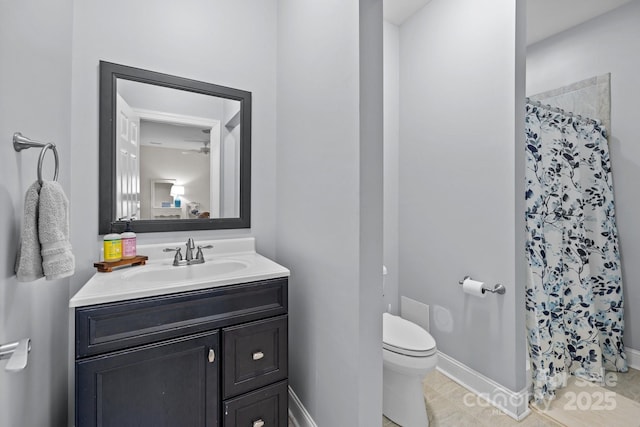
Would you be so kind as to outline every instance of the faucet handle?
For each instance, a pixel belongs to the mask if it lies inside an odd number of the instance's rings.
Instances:
[[[183,260],[180,246],[175,248],[167,248],[163,249],[163,252],[176,252],[173,263],[174,266],[179,264],[179,262]]]
[[[197,248],[196,259],[204,262],[204,259],[202,249],[209,249],[213,248],[213,245],[208,245],[204,246],[198,246]]]

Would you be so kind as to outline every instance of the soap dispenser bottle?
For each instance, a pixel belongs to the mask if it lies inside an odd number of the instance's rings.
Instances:
[[[126,226],[125,231],[121,234],[122,244],[122,259],[130,259],[135,257],[137,253],[136,242],[136,235],[131,228],[131,220],[126,222]]]
[[[105,262],[116,262],[122,260],[122,244],[121,235],[113,232],[113,222],[111,225],[111,233],[105,235],[103,239],[104,259]]]

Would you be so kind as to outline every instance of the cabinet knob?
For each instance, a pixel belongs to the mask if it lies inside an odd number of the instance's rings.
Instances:
[[[210,349],[208,355],[208,359],[210,363],[213,363],[215,360],[215,351],[212,349]]]
[[[260,351],[253,353],[253,355],[252,356],[254,361],[256,361],[262,359],[264,357],[264,353]]]
[[[252,427],[262,427],[266,424],[265,423],[262,419],[257,419],[259,420],[254,421]]]

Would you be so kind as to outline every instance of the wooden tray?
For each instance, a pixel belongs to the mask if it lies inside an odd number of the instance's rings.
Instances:
[[[119,261],[113,262],[100,262],[94,263],[94,267],[96,267],[99,272],[112,272],[113,268],[118,267],[131,265],[134,266],[141,265],[145,265],[148,258],[148,256],[138,255],[133,258],[127,259],[123,259]]]

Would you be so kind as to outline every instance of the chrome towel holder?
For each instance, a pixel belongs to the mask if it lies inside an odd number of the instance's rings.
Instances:
[[[19,131],[13,134],[13,146],[15,151],[19,152],[25,149],[32,148],[38,148],[42,147],[39,157],[38,162],[37,175],[39,184],[42,185],[43,182],[42,177],[42,164],[47,150],[49,149],[54,153],[55,169],[53,180],[57,181],[59,169],[59,158],[56,145],[52,143],[45,143],[33,140],[24,136]]]

